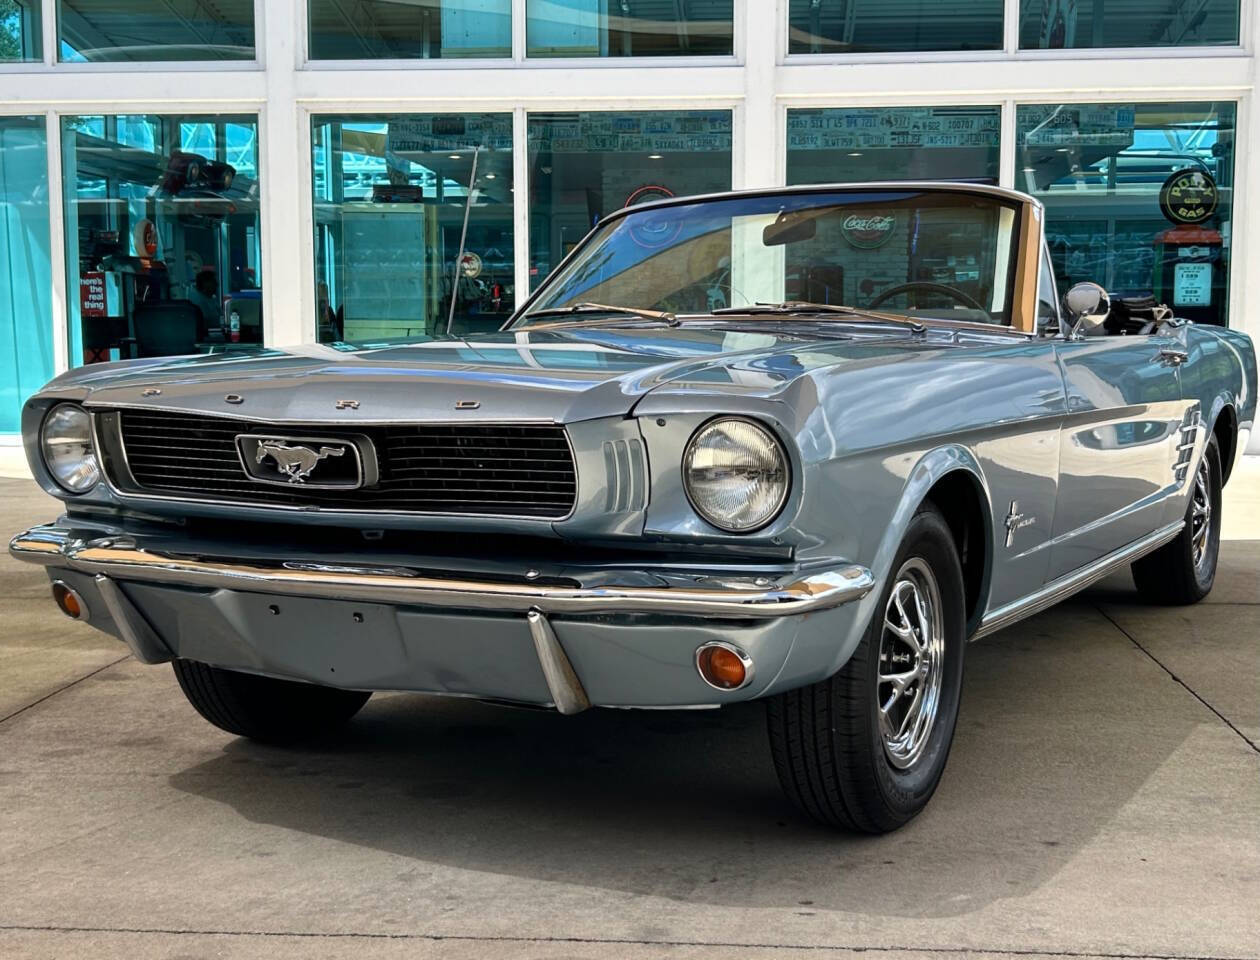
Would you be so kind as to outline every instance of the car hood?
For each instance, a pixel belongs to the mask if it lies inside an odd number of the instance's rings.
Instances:
[[[50,387],[98,406],[149,406],[291,422],[337,419],[345,422],[391,420],[541,420],[564,422],[627,414],[642,396],[665,383],[695,391],[774,397],[811,369],[838,363],[881,363],[949,345],[943,342],[930,343],[906,330],[833,324],[731,325],[578,326],[499,332],[414,342],[365,345],[313,345],[210,356],[134,360],[83,367],[59,377]]]

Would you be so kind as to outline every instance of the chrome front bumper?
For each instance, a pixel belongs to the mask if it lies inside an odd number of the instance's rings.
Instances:
[[[850,654],[860,619],[858,601],[873,589],[872,575],[865,567],[847,564],[822,569],[758,574],[583,567],[506,574],[501,563],[494,576],[446,574],[402,566],[349,563],[345,554],[288,561],[241,546],[238,557],[225,556],[230,544],[182,539],[169,533],[134,533],[65,520],[21,533],[9,543],[12,557],[44,566],[52,580],[76,592],[89,614],[82,619],[121,638],[145,664],[185,658],[234,669],[354,689],[412,690],[553,706],[566,714],[594,705],[656,707],[711,706],[765,695],[828,676]],[[715,690],[701,680],[693,661],[700,644],[733,641],[758,663],[757,681],[735,691]]]
[[[506,612],[581,613],[657,613],[724,619],[773,618],[797,615],[830,608],[865,596],[873,587],[873,577],[866,567],[851,565],[782,577],[720,577],[662,575],[663,587],[613,586],[572,587],[426,577],[402,567],[376,567],[274,560],[241,562],[179,554],[148,547],[132,536],[87,539],[71,528],[46,524],[12,538],[8,552],[18,560],[119,579],[290,596]]]

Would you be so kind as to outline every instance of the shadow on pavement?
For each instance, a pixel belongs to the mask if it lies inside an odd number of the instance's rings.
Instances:
[[[943,783],[926,813],[895,835],[875,839],[835,833],[806,821],[782,798],[768,754],[762,707],[754,703],[713,711],[656,713],[595,710],[573,717],[413,695],[377,696],[339,738],[301,749],[278,749],[237,739],[217,757],[170,778],[176,789],[229,805],[247,819],[458,868],[667,897],[688,903],[839,911],[910,917],[962,915],[1004,898],[1024,896],[1050,879],[1108,824],[1203,718],[1171,688],[1161,672],[1095,611],[1097,597],[1086,596],[968,648],[967,682],[956,743]],[[1117,697],[1117,677],[1124,677],[1125,696]]]

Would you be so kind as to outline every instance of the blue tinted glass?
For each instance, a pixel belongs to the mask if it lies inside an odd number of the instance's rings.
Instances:
[[[733,0],[694,0],[688,2],[633,2],[629,0],[527,0],[527,44],[530,57],[710,56],[731,54],[733,49]]]
[[[41,12],[39,0],[0,0],[0,62],[38,61],[42,59]]]
[[[1166,0],[1127,0],[1123,4],[1102,0],[1021,0],[1020,29],[1020,47],[1026,49],[1092,48],[1105,47],[1150,47],[1237,44],[1240,0],[1199,0],[1193,3],[1171,3]]]
[[[254,0],[216,0],[212,3],[163,0],[127,0],[117,3],[100,3],[93,0],[58,0],[59,58],[62,62],[252,60],[255,54]]]
[[[857,0],[789,0],[789,52],[799,54],[958,50],[995,50],[1003,47],[1003,0],[904,0],[894,3],[864,3]]]
[[[70,354],[71,365],[167,354],[212,353],[254,348],[262,341],[261,264],[257,170],[255,152],[257,120],[248,116],[107,115],[62,117],[62,136]]]
[[[788,110],[787,135],[787,184],[855,182],[886,180],[961,180],[997,184],[999,170],[1000,108],[993,106],[934,107],[798,109]]]
[[[14,433],[20,430],[20,409],[25,400],[53,375],[51,304],[51,263],[45,119],[41,117],[0,117],[0,433]]]
[[[1017,112],[1017,187],[1037,196],[1045,204],[1047,240],[1060,291],[1086,279],[1104,285],[1114,297],[1156,297],[1187,319],[1225,324],[1227,320],[1235,156],[1236,104],[1232,102],[1021,105]]]
[[[391,0],[364,0],[351,4],[338,0],[309,0],[310,56],[314,59],[358,59],[506,58],[511,56],[511,0],[411,0],[402,4]]]
[[[315,268],[318,335],[321,342],[388,340],[429,336],[444,333],[454,305],[452,328],[458,333],[499,328],[514,309],[514,254],[512,118],[509,114],[314,117],[312,137],[315,227]],[[455,270],[462,235],[464,239],[460,270]]]
[[[661,198],[726,190],[731,188],[731,112],[717,111],[573,112],[529,114],[528,123],[530,239],[530,286],[536,286],[604,215],[620,208]]]

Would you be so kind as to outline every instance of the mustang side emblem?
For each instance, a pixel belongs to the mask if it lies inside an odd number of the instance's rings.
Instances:
[[[345,455],[346,447],[336,447],[322,446],[317,450],[304,446],[291,446],[282,442],[263,441],[259,444],[255,453],[255,464],[262,464],[267,457],[271,457],[275,462],[279,471],[289,478],[289,483],[305,483],[307,478],[321,461],[329,457],[341,457]]]
[[[1012,499],[1009,510],[1004,522],[1007,530],[1005,544],[1008,548],[1012,546],[1015,533],[1018,529],[1033,525],[1036,521],[1036,516],[1026,516],[1018,511],[1018,502]]]

